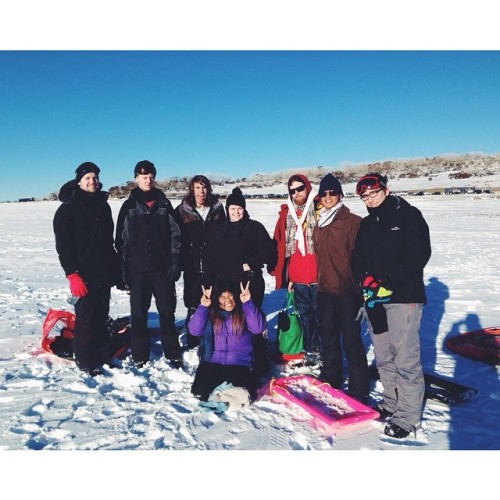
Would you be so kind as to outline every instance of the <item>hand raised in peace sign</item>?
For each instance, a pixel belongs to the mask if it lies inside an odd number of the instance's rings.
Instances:
[[[242,283],[240,281],[240,286],[241,292],[240,297],[241,303],[245,303],[251,299],[251,294],[249,289],[250,285],[250,281],[248,281],[245,287],[244,287]]]
[[[200,302],[204,307],[210,307],[211,303],[211,299],[212,287],[206,288],[202,285],[202,291],[203,293]]]

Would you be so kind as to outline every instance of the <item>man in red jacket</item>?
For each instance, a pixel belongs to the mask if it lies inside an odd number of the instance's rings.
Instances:
[[[278,259],[274,270],[269,270],[276,280],[276,289],[285,288],[294,292],[297,308],[300,314],[304,337],[304,348],[310,361],[319,360],[320,352],[320,343],[317,316],[317,263],[313,239],[313,231],[316,226],[315,203],[314,199],[317,193],[313,189],[307,177],[302,174],[295,174],[290,177],[287,184],[289,196],[286,204],[282,205],[275,228],[274,237],[277,247]]]

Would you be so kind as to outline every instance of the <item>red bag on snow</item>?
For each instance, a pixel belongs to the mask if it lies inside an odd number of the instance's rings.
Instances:
[[[75,316],[72,312],[60,310],[49,309],[42,327],[42,337],[41,346],[44,351],[66,359],[73,359],[73,347]],[[114,320],[109,317],[106,327],[110,336],[109,343],[109,359],[118,358],[124,354],[130,347],[130,317],[122,317]]]

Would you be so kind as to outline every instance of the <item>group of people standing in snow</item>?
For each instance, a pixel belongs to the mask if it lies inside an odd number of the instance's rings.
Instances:
[[[186,348],[198,348],[200,361],[191,392],[205,402],[222,382],[247,389],[250,401],[256,397],[258,377],[270,370],[266,344],[267,322],[262,309],[265,291],[264,268],[275,278],[276,288],[293,291],[304,334],[304,349],[307,360],[321,364],[320,379],[342,390],[344,385],[343,358],[347,361],[347,394],[368,405],[370,371],[361,334],[361,320],[366,320],[383,389],[383,401],[374,406],[386,422],[385,434],[402,439],[418,427],[421,417],[425,385],[420,359],[419,329],[423,306],[426,302],[423,270],[431,255],[429,229],[420,211],[389,191],[386,176],[373,172],[359,178],[355,190],[369,212],[364,219],[352,213],[345,204],[341,182],[331,174],[326,174],[315,191],[307,177],[299,173],[289,177],[287,202],[281,205],[273,235],[247,212],[244,194],[237,188],[227,197],[225,207],[213,193],[209,179],[200,174],[191,179],[187,194],[175,209],[162,190],[155,187],[156,167],[145,159],[134,167],[135,186],[121,207],[115,230],[107,193],[102,191],[97,164],[86,162],[77,167],[75,179],[63,185],[58,196],[62,203],[53,218],[57,252],[72,293],[76,297],[74,355],[78,368],[94,376],[100,372],[99,367],[107,362],[106,326],[112,286],[130,293],[132,362],[139,368],[149,361],[150,353],[147,318],[153,295],[158,309],[162,350],[172,367],[182,368],[181,345],[175,323],[176,283],[183,273],[183,299],[186,310]]]

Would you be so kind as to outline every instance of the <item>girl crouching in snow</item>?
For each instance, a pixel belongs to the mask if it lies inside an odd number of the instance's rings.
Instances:
[[[190,333],[195,336],[203,336],[199,349],[200,361],[191,390],[191,392],[202,400],[207,401],[214,390],[225,382],[237,388],[245,388],[250,395],[250,399],[254,400],[256,396],[257,382],[252,369],[253,357],[252,336],[259,334],[266,329],[267,323],[264,313],[252,301],[248,282],[245,288],[240,282],[240,292],[238,297],[238,291],[235,285],[229,281],[222,281],[213,288],[203,288],[203,294],[199,305],[190,319],[188,328]]]

